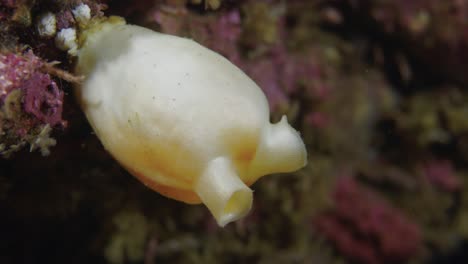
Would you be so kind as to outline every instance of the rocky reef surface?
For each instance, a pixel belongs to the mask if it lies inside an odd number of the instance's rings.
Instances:
[[[468,0],[288,0],[138,0],[134,1],[112,0],[0,0],[0,213],[0,225],[4,239],[0,243],[0,263],[365,263],[466,263],[468,229]],[[148,189],[129,174],[104,150],[75,101],[71,86],[81,78],[73,74],[74,59],[61,49],[64,45],[57,36],[66,29],[79,26],[79,16],[72,11],[80,4],[88,5],[92,18],[117,14],[130,22],[165,33],[191,38],[223,55],[247,73],[264,91],[270,103],[273,122],[285,114],[305,140],[309,154],[309,165],[299,172],[268,177],[254,184],[256,200],[252,211],[246,218],[220,229],[204,207],[187,205],[166,198]]]

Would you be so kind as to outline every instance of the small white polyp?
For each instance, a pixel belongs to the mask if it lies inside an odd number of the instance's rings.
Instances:
[[[91,11],[88,5],[84,4],[80,4],[72,10],[72,12],[76,21],[81,24],[83,24],[89,21],[91,17]]]
[[[57,20],[56,22],[56,17],[53,13],[49,12],[46,13],[40,16],[39,21],[38,19],[37,30],[38,32],[41,37],[51,37],[55,35],[56,33],[56,26]]]
[[[58,48],[62,50],[67,51],[71,55],[76,55],[78,47],[77,43],[76,34],[76,30],[73,28],[67,28],[60,30],[55,39],[55,43]]]

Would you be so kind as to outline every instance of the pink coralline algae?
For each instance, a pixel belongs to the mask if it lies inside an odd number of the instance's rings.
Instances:
[[[288,103],[290,96],[298,92],[301,86],[309,96],[319,99],[324,99],[327,95],[327,88],[317,85],[321,78],[318,65],[315,64],[313,56],[297,56],[289,53],[283,45],[279,44],[270,50],[266,56],[253,60],[245,60],[241,62],[239,66],[263,89],[267,96],[273,111],[278,110],[278,107]]]
[[[214,37],[209,45],[211,47],[215,50],[225,55],[231,60],[235,62],[239,60],[239,50],[237,44],[242,32],[241,27],[241,20],[239,12],[237,10],[233,10],[220,16],[215,23],[209,23],[209,29]]]
[[[334,209],[319,215],[313,220],[315,229],[333,243],[340,252],[351,260],[367,264],[390,263],[401,263],[416,255],[422,244],[421,231],[417,225],[404,216],[402,212],[388,204],[369,190],[358,184],[354,178],[348,177],[343,177],[338,180],[332,196],[334,204]]]
[[[11,53],[7,54],[0,54],[0,105],[2,105],[6,97],[14,90],[20,89],[24,96],[22,101],[24,112],[32,115],[41,123],[47,124],[54,126],[62,123],[62,112],[63,92],[58,88],[56,83],[52,80],[48,74],[41,72],[42,66],[45,64],[31,52],[27,52],[22,56]]]
[[[262,59],[262,60],[246,62],[241,66],[247,73],[264,91],[266,95],[272,110],[278,109],[279,107],[288,103],[288,99],[285,92],[280,85],[279,78],[280,78],[280,74],[278,66],[274,64],[270,59]]]
[[[278,109],[282,105],[288,104],[288,100],[285,91],[280,83],[282,72],[280,65],[276,60],[278,60],[277,52],[272,50],[268,55],[272,55],[249,60],[240,54],[239,43],[242,36],[241,17],[238,10],[233,10],[219,16],[216,20],[210,21],[207,25],[204,40],[204,44],[223,55],[246,72],[264,91],[270,104],[272,110]]]
[[[62,29],[71,27],[75,25],[75,21],[73,16],[71,10],[62,10],[56,14],[57,24],[57,30],[59,31]]]
[[[14,89],[18,89],[23,81],[28,79],[31,74],[41,67],[42,63],[37,56],[34,56],[30,51],[23,56],[17,55],[13,53],[0,54],[0,100],[4,100],[7,95]]]
[[[61,117],[62,112],[63,92],[58,87],[56,83],[50,79],[49,75],[35,72],[29,80],[25,81],[23,88],[25,93],[24,98],[24,111],[33,115],[39,120],[52,126],[59,124],[63,121]]]
[[[41,71],[44,64],[40,59],[31,52],[27,52],[23,55],[19,55],[12,53],[0,54],[0,106],[3,106],[5,100],[12,91],[16,90],[20,90],[23,95],[22,101],[23,111],[36,119],[37,123],[48,124],[52,126],[63,124],[62,115],[63,92],[58,87],[56,83],[52,80],[48,74]]]
[[[428,181],[433,185],[443,191],[449,192],[453,192],[458,191],[462,188],[462,183],[455,173],[452,163],[448,160],[442,160],[438,161],[433,161],[426,164],[423,169],[423,174]]]
[[[239,46],[238,46],[242,31],[241,24],[241,18],[238,10],[234,10],[227,12],[219,15],[219,16],[206,19],[192,19],[189,25],[189,34],[193,36],[197,41],[221,54],[237,65],[239,65],[242,59],[239,50]]]

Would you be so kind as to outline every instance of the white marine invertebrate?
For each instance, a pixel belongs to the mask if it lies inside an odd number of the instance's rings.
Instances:
[[[80,24],[84,24],[88,22],[90,20],[91,16],[91,11],[89,6],[85,4],[81,4],[77,6],[72,10],[72,12],[74,17],[76,21]]]
[[[72,55],[76,55],[78,46],[77,41],[76,29],[74,28],[64,28],[59,31],[56,36],[55,41],[56,46],[60,49],[68,52],[68,54]]]
[[[108,22],[94,26],[85,33],[83,44],[79,51],[76,72],[85,76],[84,82],[76,88],[76,94],[87,117],[104,146],[125,168],[147,185],[166,196],[189,203],[203,202],[222,226],[243,216],[250,210],[252,202],[252,191],[248,186],[264,175],[277,172],[291,172],[306,165],[306,150],[298,133],[287,122],[285,116],[278,124],[270,124],[268,103],[262,90],[239,69],[223,57],[191,40],[159,33],[137,26],[128,25],[112,17]]]
[[[39,17],[37,25],[37,30],[40,36],[43,37],[53,37],[56,33],[57,28],[56,27],[57,22],[56,17],[53,13],[49,12],[47,12]]]

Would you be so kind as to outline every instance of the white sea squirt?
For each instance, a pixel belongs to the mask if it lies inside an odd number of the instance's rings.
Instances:
[[[132,174],[149,187],[168,197],[188,203],[196,204],[201,202],[207,206],[219,225],[223,226],[246,215],[252,207],[253,193],[249,186],[262,176],[271,173],[291,172],[302,168],[307,162],[306,150],[299,133],[290,126],[284,116],[277,124],[270,124],[268,103],[262,90],[239,69],[222,56],[189,39],[158,33],[142,27],[127,24],[120,18],[112,17],[83,31],[77,60],[76,73],[85,76],[84,81],[75,88],[77,98],[95,132],[107,150]]]

